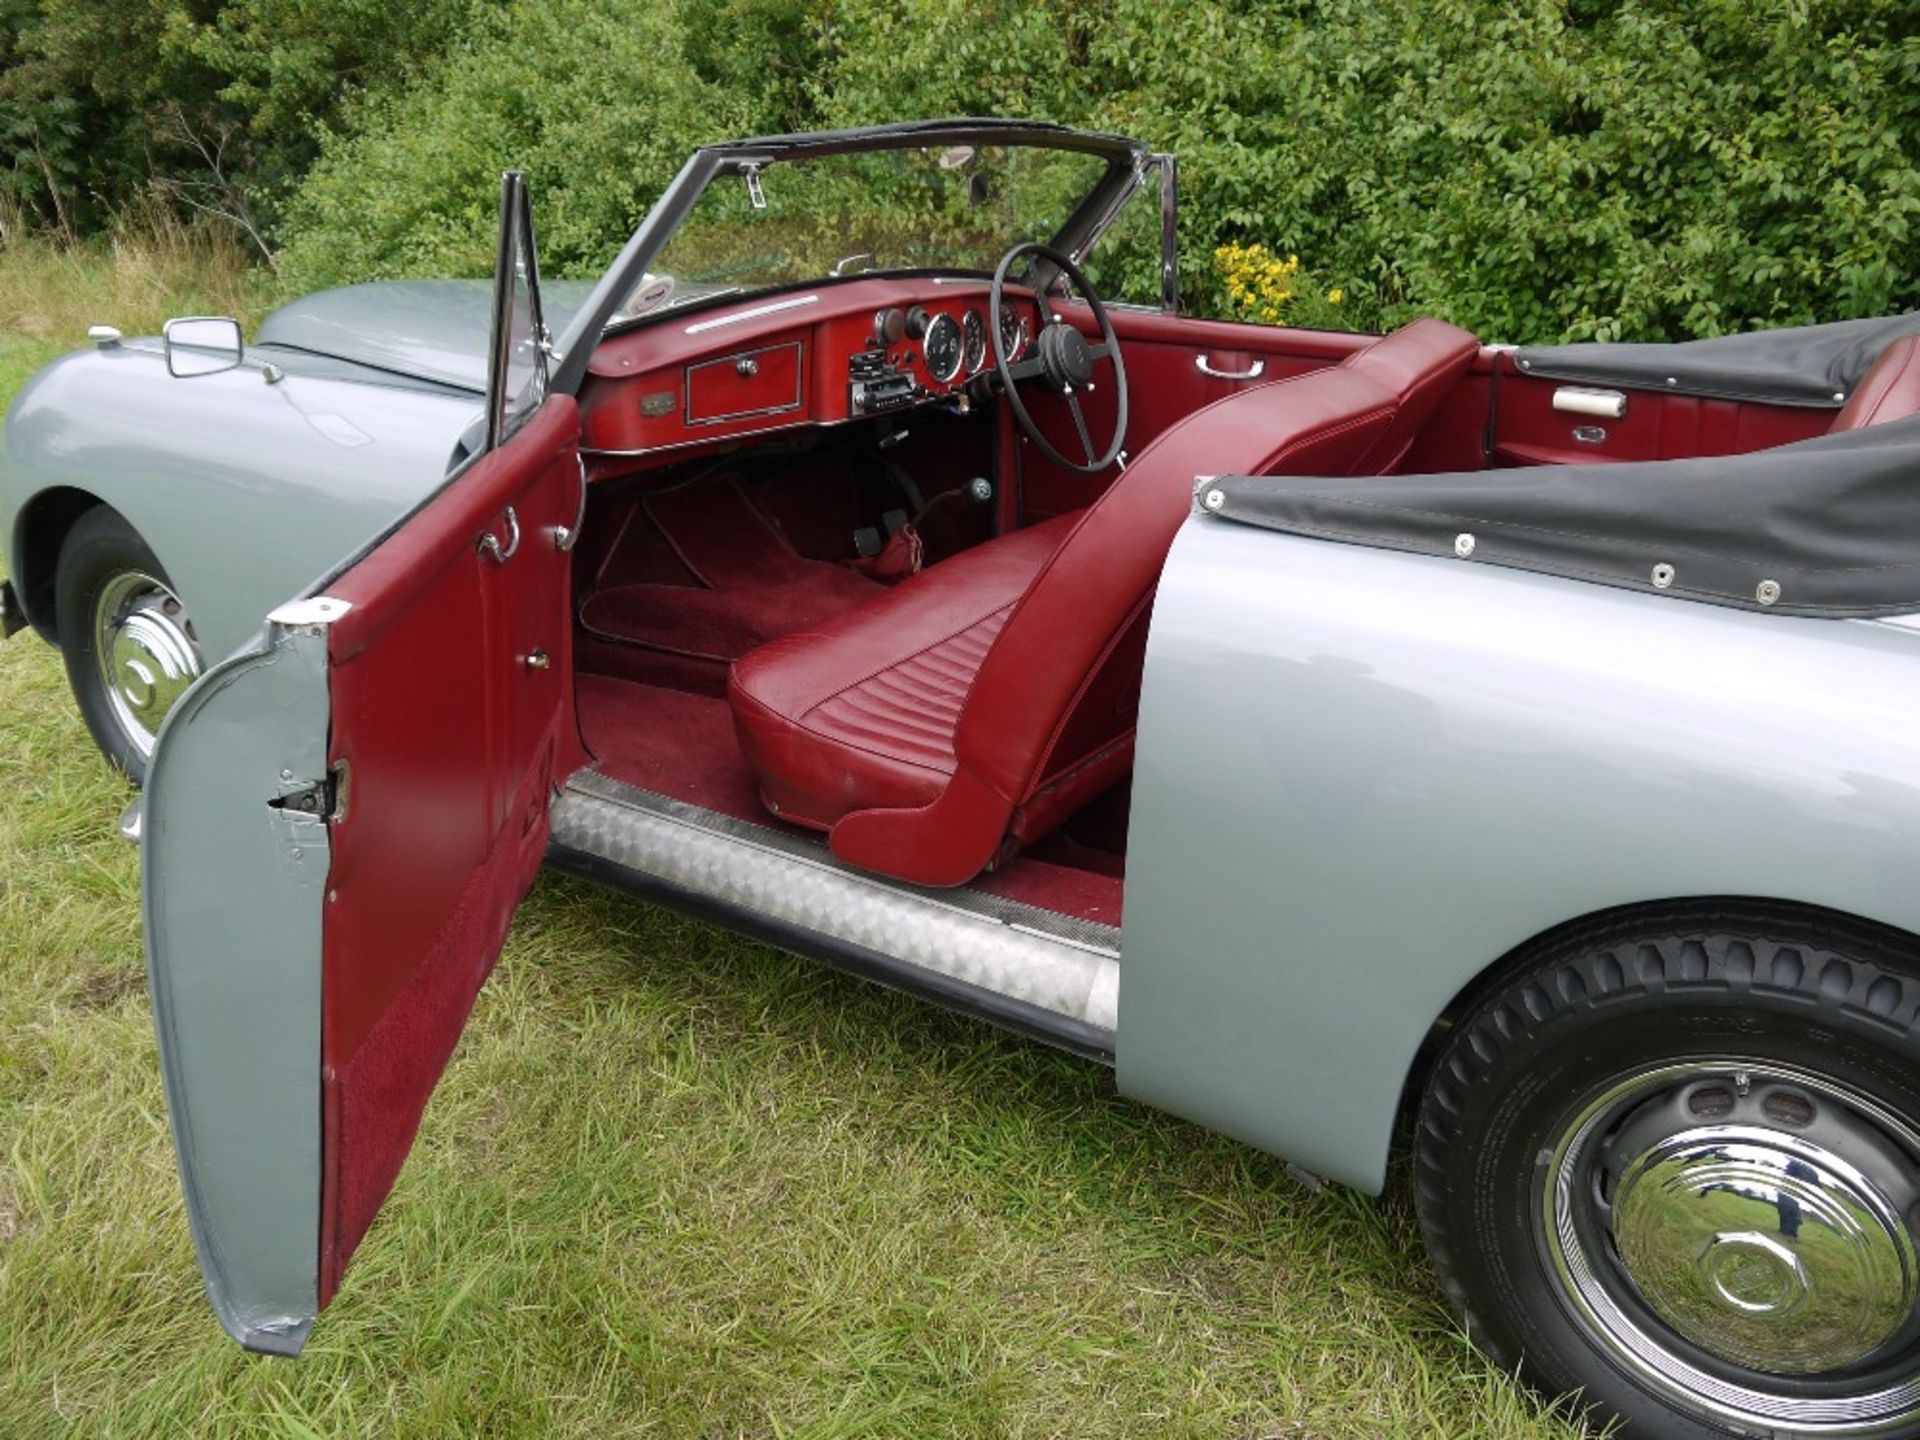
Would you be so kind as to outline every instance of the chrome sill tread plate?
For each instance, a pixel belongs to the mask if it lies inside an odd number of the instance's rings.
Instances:
[[[1120,931],[969,889],[929,890],[876,876],[836,862],[820,840],[721,815],[585,770],[571,778],[551,809],[551,858],[561,868],[692,908],[902,988],[915,990],[1083,1053],[1110,1058],[1117,1015]]]

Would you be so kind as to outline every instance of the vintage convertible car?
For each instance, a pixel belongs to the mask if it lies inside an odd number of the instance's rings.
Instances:
[[[1380,337],[1189,319],[1175,307],[1174,162],[1126,139],[1035,124],[963,120],[725,143],[697,151],[597,284],[540,286],[524,180],[506,176],[495,284],[385,284],[316,295],[276,311],[245,350],[231,321],[180,320],[157,342],[102,333],[23,392],[6,427],[9,615],[58,643],[101,748],[139,779],[150,978],[175,1139],[207,1291],[224,1327],[252,1350],[297,1353],[387,1193],[516,905],[542,861],[695,913],[1116,1066],[1120,1090],[1288,1157],[1301,1173],[1378,1191],[1401,1133],[1439,1279],[1478,1344],[1552,1395],[1575,1392],[1640,1435],[1860,1436],[1920,1433],[1920,511],[1920,316],[1681,344],[1512,350],[1430,319]]]

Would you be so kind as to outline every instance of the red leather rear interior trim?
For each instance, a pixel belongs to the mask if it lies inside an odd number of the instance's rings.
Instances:
[[[1744,453],[1804,440],[1827,431],[1832,411],[1673,394],[1654,390],[1626,390],[1626,413],[1618,419],[1600,419],[1553,410],[1553,395],[1567,384],[1519,372],[1509,356],[1503,356],[1494,392],[1496,465],[1569,464],[1646,461]]]
[[[1908,336],[1888,346],[1869,369],[1832,425],[1834,432],[1851,430],[1905,418],[1920,412],[1920,337]]]
[[[349,768],[344,811],[332,824],[322,975],[323,1136],[320,1294],[324,1304],[404,1163],[426,1102],[460,1034],[474,995],[497,957],[510,916],[545,854],[548,794],[578,747],[571,711],[568,557],[552,543],[555,527],[573,523],[579,496],[576,406],[568,397],[554,397],[504,449],[482,459],[328,589],[354,607],[330,630],[331,761]],[[500,534],[510,505],[522,533],[516,554],[498,563],[476,548],[481,534]],[[525,663],[536,650],[550,658],[543,669]]]

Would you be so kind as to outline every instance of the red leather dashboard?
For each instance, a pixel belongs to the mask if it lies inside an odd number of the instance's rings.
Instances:
[[[669,462],[690,446],[806,425],[831,425],[881,411],[855,408],[853,363],[877,369],[913,388],[899,409],[940,401],[993,362],[990,356],[943,383],[929,374],[923,341],[909,336],[876,346],[875,315],[884,310],[922,306],[928,318],[945,314],[958,323],[972,310],[986,326],[988,285],[983,279],[875,278],[742,298],[735,303],[668,317],[603,342],[595,352],[581,397],[584,446],[591,451],[650,452]],[[1036,325],[1032,296],[1009,287],[1008,297],[1031,334]]]

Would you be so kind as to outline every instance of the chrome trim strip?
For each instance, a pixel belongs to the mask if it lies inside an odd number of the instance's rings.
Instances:
[[[808,932],[894,958],[906,965],[1111,1032],[1117,1025],[1119,931],[970,890],[926,891],[846,866],[834,859],[820,840],[759,827],[683,804],[589,771],[574,775],[551,810],[554,843],[600,857],[688,892]]]
[[[1151,158],[1157,162],[1161,177],[1161,307],[1166,314],[1177,314],[1179,309],[1178,284],[1178,238],[1177,157],[1171,153],[1160,153]]]
[[[684,333],[690,335],[703,333],[767,315],[816,304],[820,297],[815,293],[803,296],[789,298],[734,312],[730,314],[694,323],[685,327]]]

